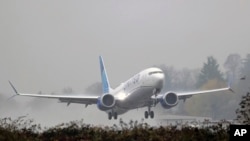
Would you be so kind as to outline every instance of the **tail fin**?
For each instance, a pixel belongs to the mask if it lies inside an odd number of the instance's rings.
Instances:
[[[102,90],[103,94],[109,93],[110,89],[110,87],[106,71],[102,56],[99,56],[100,66],[101,75],[102,85]]]

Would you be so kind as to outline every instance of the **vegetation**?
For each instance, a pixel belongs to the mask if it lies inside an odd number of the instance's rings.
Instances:
[[[239,123],[244,124],[250,125],[250,94],[249,90],[250,78],[249,80],[250,72],[250,54],[248,54],[247,53],[246,58],[243,59],[242,63],[242,67],[240,71],[242,76],[241,81],[238,86],[238,91],[241,97],[239,104],[240,107],[236,110],[236,115],[237,115],[236,119]]]
[[[83,120],[77,121],[72,121],[68,123],[58,125],[54,127],[47,129],[41,129],[40,125],[33,124],[33,120],[26,120],[22,117],[14,120],[8,118],[0,119],[0,140],[17,140],[21,141],[23,140],[27,141],[31,140],[33,141],[48,140],[83,140],[81,141],[90,140],[147,140],[158,141],[171,140],[175,141],[176,140],[200,140],[221,140],[221,141],[229,139],[228,128],[223,128],[221,124],[214,126],[202,128],[194,128],[186,126],[179,130],[176,126],[170,126],[162,127],[164,126],[156,127],[151,127],[146,123],[139,123],[136,121],[130,121],[130,123],[124,123],[120,118],[120,125],[114,125],[110,127],[96,127],[84,124]]]
[[[216,59],[213,57],[211,56],[207,58],[207,62],[205,63],[204,64],[202,69],[201,70],[197,84],[198,87],[200,87],[204,85],[209,80],[216,79],[220,81],[221,81],[225,80],[223,79],[223,75],[221,71],[219,69],[219,64],[218,64]]]
[[[249,92],[244,96],[242,96],[242,99],[239,105],[240,105],[240,109],[239,107],[236,111],[237,117],[237,121],[242,124],[250,125],[250,94]]]

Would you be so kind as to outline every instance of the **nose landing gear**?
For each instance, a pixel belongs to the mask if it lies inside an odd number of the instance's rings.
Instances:
[[[151,111],[151,106],[148,106],[148,111],[145,111],[144,114],[145,119],[147,119],[150,115],[150,119],[151,117],[153,120],[154,116],[154,111]],[[153,90],[153,94],[155,98],[154,98],[153,102],[153,106],[156,106],[157,102],[157,96],[160,92],[161,90],[156,88],[154,89]]]
[[[154,88],[156,89],[153,89],[154,100],[153,101],[153,106],[156,106],[157,102],[157,96],[160,92],[162,90],[158,89]]]

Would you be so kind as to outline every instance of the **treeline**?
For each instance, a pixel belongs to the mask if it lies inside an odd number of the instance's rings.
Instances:
[[[193,140],[191,141],[200,140],[198,141],[207,140],[218,140],[222,141],[225,140],[229,140],[228,129],[222,128],[222,124],[217,124],[219,125],[204,128],[200,128],[184,127],[181,129],[179,129],[175,126],[170,126],[162,127],[164,126],[156,127],[152,127],[145,123],[140,123],[131,121],[130,123],[125,123],[120,119],[119,125],[114,125],[110,127],[98,127],[84,124],[83,120],[77,121],[72,121],[68,123],[62,124],[46,129],[41,129],[40,125],[33,124],[33,120],[26,120],[22,117],[14,120],[8,118],[0,119],[0,140],[38,141],[43,140],[49,141],[52,140],[58,140],[62,141],[67,140],[79,140],[83,141],[88,140],[94,140],[98,141],[105,140],[115,141],[120,140],[141,140],[162,141],[169,140],[173,141],[186,140]]]

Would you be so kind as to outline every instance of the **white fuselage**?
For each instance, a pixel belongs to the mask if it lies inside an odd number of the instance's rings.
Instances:
[[[114,109],[117,113],[118,114],[122,114],[128,111],[128,110],[143,107],[151,104],[149,103],[152,102],[151,98],[155,93],[159,93],[161,90],[164,84],[164,74],[161,69],[157,68],[148,68],[135,75],[131,78],[123,83],[121,83],[118,87],[111,91],[111,94],[115,96],[116,101],[116,105]]]

